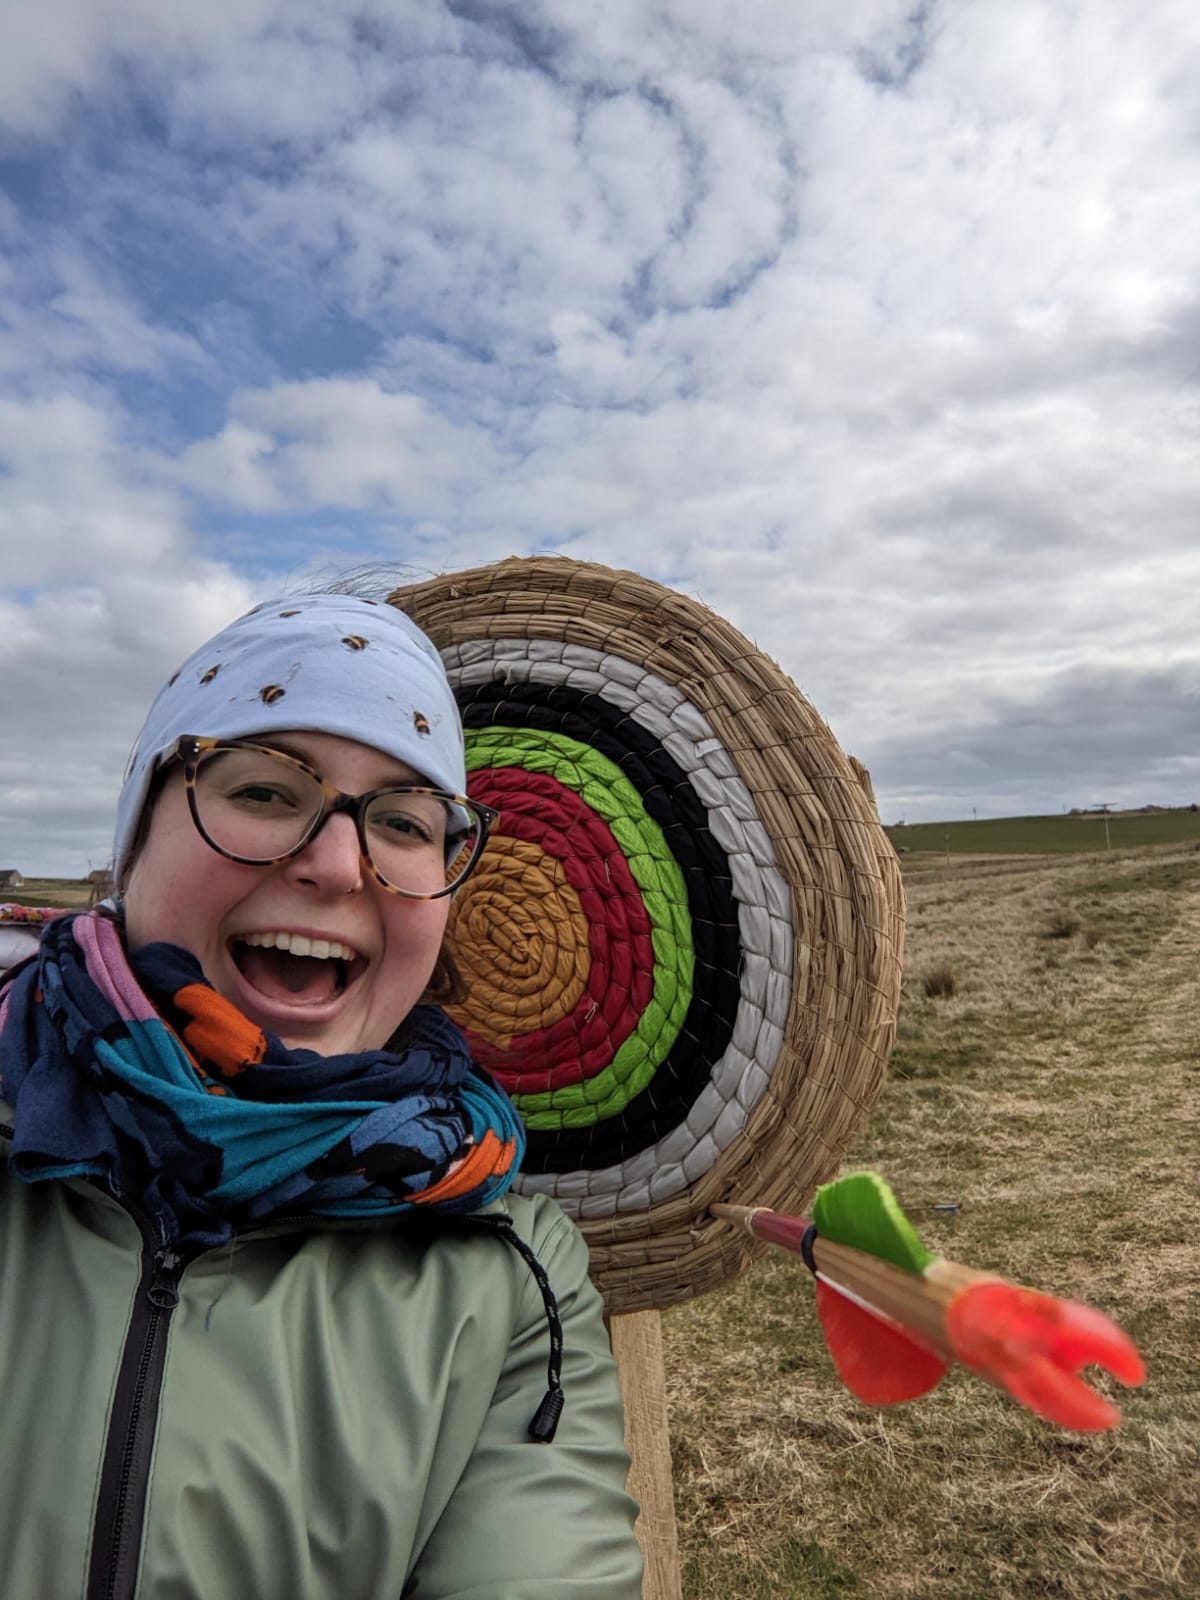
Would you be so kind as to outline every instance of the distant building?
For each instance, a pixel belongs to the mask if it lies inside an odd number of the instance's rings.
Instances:
[[[0,888],[19,888],[24,886],[24,878],[20,871],[15,869],[0,869]]]

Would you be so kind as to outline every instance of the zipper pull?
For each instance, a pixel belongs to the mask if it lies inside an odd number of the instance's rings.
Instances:
[[[146,1292],[150,1303],[158,1310],[171,1312],[179,1303],[178,1286],[181,1268],[181,1260],[177,1253],[169,1248],[163,1248],[154,1254],[154,1274]]]

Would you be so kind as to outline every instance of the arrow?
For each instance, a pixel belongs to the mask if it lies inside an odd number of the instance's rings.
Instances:
[[[841,1377],[854,1394],[869,1404],[893,1404],[931,1390],[954,1360],[1010,1394],[1037,1414],[1070,1430],[1099,1431],[1116,1425],[1121,1411],[1077,1377],[1084,1365],[1097,1364],[1125,1384],[1140,1385],[1145,1375],[1144,1363],[1128,1336],[1102,1313],[1078,1302],[1059,1299],[933,1255],[925,1249],[887,1184],[875,1173],[857,1173],[818,1188],[811,1221],[761,1208],[716,1204],[713,1215],[742,1225],[754,1236],[800,1254],[817,1277],[816,1303],[826,1341]]]

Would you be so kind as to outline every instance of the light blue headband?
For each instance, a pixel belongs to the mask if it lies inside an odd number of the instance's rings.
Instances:
[[[156,768],[182,734],[236,739],[292,730],[334,734],[369,745],[408,765],[434,787],[465,794],[465,759],[460,716],[437,649],[409,618],[389,604],[340,594],[286,598],[261,604],[208,641],[183,664],[155,699],[131,756],[119,802],[114,848],[115,880],[120,887]]]

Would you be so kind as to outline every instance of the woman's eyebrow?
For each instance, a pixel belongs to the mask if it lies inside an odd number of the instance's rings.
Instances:
[[[315,771],[319,768],[311,753],[298,746],[273,736],[256,737],[248,736],[243,742],[254,745],[265,750],[289,756]]]
[[[286,739],[273,736],[250,737],[245,741],[264,749],[281,753],[299,761],[312,770],[325,776],[321,764],[311,751]],[[423,785],[427,782],[405,763],[394,763],[394,769],[376,783],[369,786],[370,789],[409,785]],[[390,758],[382,756],[385,761]]]
[[[290,744],[285,740],[272,736],[255,737],[251,735],[246,737],[243,742],[257,746],[261,748],[289,755],[296,759],[304,760],[306,764],[310,764],[310,757],[298,747]]]

